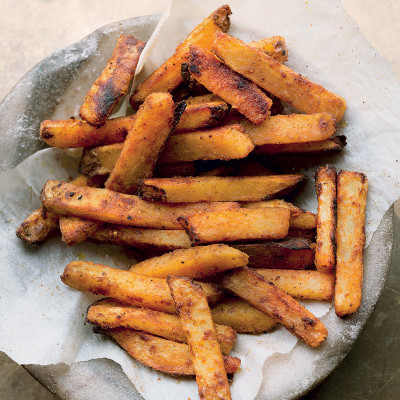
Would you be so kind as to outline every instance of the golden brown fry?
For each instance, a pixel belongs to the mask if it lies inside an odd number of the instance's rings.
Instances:
[[[231,176],[234,171],[233,167],[229,165],[221,165],[219,166],[214,168],[210,170],[205,171],[198,174],[198,176],[210,177],[227,176]]]
[[[143,249],[176,250],[174,249],[188,248],[191,246],[191,242],[188,236],[184,230],[172,230],[152,229],[129,227],[121,225],[108,225],[98,229],[89,236],[97,242],[137,247]]]
[[[123,194],[104,189],[85,187],[81,187],[63,182],[49,180],[44,186],[40,198],[46,210],[65,215],[69,215],[122,225],[164,229],[181,229],[181,224],[176,220],[180,216],[188,216],[200,212],[236,209],[240,207],[239,203],[229,202],[199,203],[170,205],[146,202],[136,196]]]
[[[41,207],[31,213],[21,224],[18,228],[16,232],[17,237],[21,239],[30,244],[39,244],[43,242],[49,238],[58,230],[59,222],[59,215],[47,211],[42,207]]]
[[[181,134],[172,135],[167,141],[161,154],[158,161],[160,164],[164,164],[200,160],[227,160],[244,158],[255,148],[250,139],[243,131],[243,128],[239,125],[229,125],[207,130],[202,130]]]
[[[173,276],[169,276],[167,280],[177,311],[181,323],[189,344],[193,364],[196,375],[196,380],[198,387],[199,395],[201,400],[231,400],[229,385],[227,377],[222,354],[217,338],[217,334],[208,303],[204,292],[200,286],[187,278]]]
[[[88,148],[84,149],[79,168],[79,172],[87,176],[98,176],[107,175],[111,172],[115,165],[118,159],[120,154],[123,147],[123,143],[119,143],[115,144],[107,145],[93,148]]]
[[[197,174],[197,169],[193,162],[183,162],[181,163],[156,165],[154,172],[154,177],[163,178],[169,178],[179,176],[193,176]]]
[[[192,248],[175,250],[158,257],[143,261],[131,267],[129,271],[135,273],[152,277],[165,278],[169,275],[185,276],[191,278],[203,278],[214,275],[227,270],[240,267],[247,265],[248,259],[247,255],[233,248],[223,244],[214,244],[207,246],[199,246]]]
[[[337,223],[336,234],[337,246],[336,255],[337,259],[336,270],[335,301],[335,308],[336,314],[340,317],[344,317],[357,311],[361,303],[362,293],[363,267],[363,249],[365,241],[365,216],[368,185],[367,177],[361,173],[345,171],[342,170],[338,175],[337,182]]]
[[[195,373],[191,359],[189,345],[165,339],[143,332],[122,328],[116,329],[104,330],[96,331],[96,333],[101,333],[106,335],[114,340],[134,358],[143,364],[156,370],[173,375],[195,375]],[[236,373],[240,366],[240,359],[229,356],[224,356],[224,363],[227,373]]]
[[[317,271],[270,269],[256,269],[255,271],[271,282],[277,287],[289,294],[290,296],[302,299],[319,300],[331,300],[334,292],[334,276],[331,274],[327,274]]]
[[[289,331],[303,340],[309,345],[313,347],[318,347],[327,337],[327,330],[320,320],[302,306],[290,296],[282,290],[278,288],[256,272],[248,268],[238,269],[233,272],[228,272],[224,279],[223,284],[226,289],[228,289],[249,303],[254,307],[268,315],[286,327]]]
[[[213,319],[215,323],[230,326],[234,328],[237,333],[255,333],[268,332],[278,325],[275,320],[238,298],[228,298],[211,309]]]
[[[290,238],[279,241],[274,241],[255,243],[233,243],[231,246],[245,253],[249,256],[249,266],[257,268],[294,269],[294,270],[303,269],[314,265],[314,256],[315,250],[310,241],[311,240],[300,237]]]
[[[190,46],[189,66],[188,68],[191,76],[213,93],[217,95],[236,108],[242,114],[255,124],[261,124],[270,114],[270,110],[272,103],[271,99],[255,85],[255,84],[234,71],[209,51],[195,46]]]
[[[213,51],[231,68],[269,92],[292,105],[298,110],[308,114],[323,112],[331,113],[337,121],[340,121],[346,109],[346,103],[343,98],[327,90],[323,87],[311,81],[270,57],[263,51],[254,47],[249,46],[242,41],[225,33],[217,33],[213,46]]]
[[[128,90],[130,82],[134,76],[139,58],[145,44],[133,36],[126,36],[120,36],[111,57],[101,75],[96,80],[86,96],[80,111],[80,117],[92,125],[99,126],[104,124],[112,112],[114,107],[118,101]]]
[[[210,14],[210,16],[204,19],[188,36],[177,48],[173,56],[171,57],[155,71],[142,83],[138,86],[130,98],[130,103],[134,109],[151,93],[156,92],[166,92],[175,89],[183,80],[181,74],[181,67],[182,63],[186,62],[188,58],[188,53],[190,44],[195,44],[203,48],[211,49],[214,39],[216,31],[222,31],[226,32],[229,29],[230,23],[229,17],[231,13],[229,5],[223,5]]]
[[[252,209],[274,207],[282,207],[287,208],[291,211],[290,224],[290,228],[301,229],[315,229],[317,226],[317,218],[315,214],[311,212],[303,210],[297,207],[290,203],[277,199],[279,200],[272,200],[251,202],[246,204],[241,205],[243,208]]]
[[[204,201],[258,201],[283,195],[288,193],[292,190],[306,178],[302,175],[277,175],[273,176],[237,177],[186,177],[145,179],[140,181],[139,186],[139,196],[146,200],[174,203],[184,202],[193,203]]]
[[[41,123],[40,128],[40,137],[50,146],[61,148],[70,148],[94,146],[105,145],[124,142],[133,120],[134,116],[124,117],[108,119],[103,126],[96,128],[89,124],[85,121],[73,119],[67,120],[46,120]]]
[[[59,224],[63,242],[70,246],[80,243],[85,240],[95,232],[101,227],[102,223],[98,221],[85,219],[80,217],[70,216],[61,216],[60,219]]]
[[[84,261],[76,261],[70,263],[66,266],[61,278],[64,283],[74,289],[100,295],[111,297],[133,306],[144,307],[169,313],[175,313],[175,307],[171,297],[169,289],[165,279],[153,278],[132,273],[128,271],[113,268],[100,264]],[[213,303],[221,297],[221,290],[215,285],[207,283],[199,283],[204,289],[210,302]]]
[[[290,211],[284,208],[263,208],[265,209],[250,210],[242,209],[219,211],[221,212],[206,212],[199,214],[194,214],[188,217],[179,217],[179,220],[194,244],[207,243],[240,241],[241,240],[270,239],[281,239],[287,236],[288,232],[289,224]]]
[[[172,97],[169,93],[153,93],[146,98],[144,103],[140,107],[136,115],[117,161],[104,186],[108,189],[123,193],[136,193],[138,179],[143,178],[151,177],[159,154],[173,127],[174,119],[174,104]]]
[[[265,176],[276,175],[275,173],[257,161],[253,161],[246,159],[242,160],[237,160],[235,163],[235,176]]]
[[[273,36],[267,38],[256,41],[250,42],[249,46],[258,48],[264,51],[269,56],[279,62],[283,62],[288,60],[288,49],[285,40],[282,36]]]
[[[145,308],[141,308],[130,306],[112,299],[103,299],[89,306],[86,320],[91,323],[97,325],[103,329],[128,328],[142,331],[168,339],[183,343],[187,343],[187,339],[182,328],[182,326],[177,316]],[[217,335],[223,354],[229,354],[236,340],[236,334],[235,330],[228,326],[216,325]]]
[[[299,114],[277,115],[268,117],[262,124],[256,125],[245,119],[241,123],[245,130],[250,137],[254,145],[259,146],[267,144],[283,144],[312,142],[325,140],[333,136],[336,129],[336,122],[331,114],[325,112],[314,114]]]
[[[336,240],[335,236],[336,232],[336,181],[337,179],[335,167],[328,165],[327,166],[318,168],[315,173],[315,182],[318,201],[316,244],[315,263],[317,270],[327,273],[333,273],[336,265]]]
[[[229,112],[229,105],[221,99],[213,94],[208,94],[201,96],[193,97],[186,100],[185,99],[186,107],[180,118],[179,123],[175,126],[175,131],[192,130],[207,127],[218,125],[220,124]]]
[[[337,136],[332,138],[321,141],[313,142],[300,143],[278,144],[268,144],[256,147],[254,151],[257,154],[287,154],[296,153],[300,154],[304,153],[309,154],[331,152],[339,152],[343,150],[346,145],[346,136]]]

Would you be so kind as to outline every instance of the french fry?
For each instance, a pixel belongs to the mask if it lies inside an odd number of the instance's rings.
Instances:
[[[185,163],[168,164],[156,165],[154,172],[154,177],[165,178],[169,178],[179,176],[192,176],[197,174],[197,169],[193,162],[183,162]]]
[[[188,248],[191,246],[191,242],[188,236],[184,230],[172,230],[152,229],[129,227],[121,225],[108,225],[102,227],[93,232],[90,236],[93,239],[98,242],[137,247],[143,249],[172,250],[184,248]]]
[[[234,168],[232,166],[228,165],[221,165],[219,166],[214,168],[210,170],[207,170],[198,174],[198,176],[205,177],[213,177],[226,176],[230,176],[234,172]]]
[[[230,125],[211,129],[195,131],[183,134],[177,134],[170,136],[166,143],[158,161],[161,164],[166,164],[199,160],[227,160],[244,158],[255,148],[250,139],[243,131],[243,128],[239,125]]]
[[[261,124],[270,113],[270,109],[272,105],[271,99],[255,85],[255,84],[234,71],[209,51],[195,46],[190,46],[189,67],[190,75],[212,92],[217,95],[236,108],[242,114],[255,124]]]
[[[210,126],[219,125],[227,115],[230,107],[227,103],[213,94],[209,94],[201,96],[185,99],[186,107],[182,114],[178,123],[175,128],[175,131],[193,130]]]
[[[142,331],[171,340],[183,343],[187,343],[187,339],[182,328],[182,326],[177,316],[145,308],[141,308],[130,306],[112,299],[103,299],[89,306],[86,320],[91,323],[97,325],[103,329],[128,328]],[[216,325],[217,335],[223,354],[229,354],[236,340],[236,334],[235,330],[228,326]]]
[[[262,50],[270,57],[281,63],[288,60],[288,49],[285,40],[282,36],[274,36],[266,38],[257,41],[249,42],[249,46],[258,48]]]
[[[123,147],[123,143],[115,143],[117,144],[106,145],[93,148],[86,148],[84,149],[82,157],[80,161],[79,172],[84,175],[89,176],[99,176],[106,175],[110,174],[116,163],[118,159]]]
[[[273,284],[293,297],[302,299],[319,300],[331,300],[334,293],[334,276],[331,274],[327,274],[317,271],[270,269],[256,269],[255,271]]]
[[[240,267],[247,265],[248,259],[247,255],[233,248],[223,244],[215,244],[207,246],[199,246],[192,248],[175,250],[158,257],[149,259],[132,266],[129,271],[135,273],[151,277],[165,278],[169,275],[185,276],[191,278],[203,278],[214,275],[227,270]]]
[[[100,264],[84,261],[75,261],[68,264],[65,268],[61,278],[63,283],[77,290],[110,297],[121,301],[127,304],[140,307],[146,307],[155,310],[170,313],[175,313],[175,307],[167,284],[165,279],[153,278],[132,273],[128,271],[113,268]],[[207,283],[198,283],[203,287],[209,301],[213,303],[221,298],[221,290],[215,285]]]
[[[267,144],[283,144],[312,142],[325,140],[333,136],[336,129],[336,123],[334,117],[330,114],[326,112],[312,114],[293,114],[269,116],[262,124],[256,125],[245,119],[241,123],[247,133],[250,137],[254,145],[259,146]]]
[[[108,119],[103,126],[97,128],[89,124],[85,121],[73,119],[67,120],[46,120],[41,123],[40,128],[40,136],[43,141],[52,147],[63,148],[69,148],[84,147],[106,145],[117,143],[122,143],[125,139],[135,116],[123,117]]]
[[[276,175],[274,172],[267,168],[262,164],[256,161],[252,161],[247,159],[245,160],[237,160],[234,165],[235,170],[234,175],[237,176],[263,176]]]
[[[242,41],[225,33],[217,33],[213,46],[214,53],[219,57],[231,68],[264,89],[283,100],[287,102],[300,111],[309,114],[327,112],[333,115],[337,122],[342,118],[346,108],[346,103],[343,98],[327,90],[322,86],[311,81],[270,57],[264,51],[248,45]]]
[[[316,244],[315,263],[317,270],[327,273],[333,273],[336,265],[336,240],[335,236],[336,232],[336,181],[337,179],[335,167],[327,165],[327,166],[318,168],[315,173],[315,182],[318,201]]]
[[[40,198],[46,210],[69,216],[76,216],[121,225],[165,229],[182,229],[180,224],[176,219],[181,216],[188,216],[200,212],[236,209],[240,207],[239,203],[229,202],[199,203],[171,205],[146,202],[136,196],[119,193],[104,189],[78,186],[59,181],[48,180],[44,186]]]
[[[89,236],[95,232],[101,227],[102,223],[98,221],[85,219],[80,217],[70,216],[60,216],[59,225],[62,237],[63,242],[69,246],[73,246],[86,240]]]
[[[289,238],[279,241],[274,241],[254,243],[232,243],[231,246],[245,253],[249,256],[249,266],[257,268],[294,269],[294,270],[303,269],[314,265],[314,259],[315,249],[310,240],[300,237],[295,238]]]
[[[44,207],[40,207],[31,213],[21,224],[18,228],[16,232],[16,236],[20,239],[32,245],[39,244],[43,242],[49,238],[58,230],[59,222],[59,215],[46,211]]]
[[[335,308],[336,314],[340,317],[344,317],[357,311],[361,303],[362,293],[363,269],[363,249],[365,241],[365,216],[368,185],[367,177],[363,173],[351,172],[342,170],[338,175],[337,182],[337,217],[336,240],[337,240],[336,263]]]
[[[188,278],[183,278],[170,275],[167,280],[177,311],[181,323],[189,344],[194,369],[196,374],[196,378],[200,399],[209,400],[222,399],[227,400],[231,399],[230,390],[220,346],[217,339],[217,334],[208,303],[204,292],[200,286],[192,281]]]
[[[184,202],[193,203],[204,201],[259,201],[283,195],[290,192],[306,178],[302,175],[275,175],[273,176],[237,177],[185,177],[144,179],[139,182],[139,196],[146,200],[167,202],[172,203]]]
[[[102,330],[95,330],[95,333],[99,333],[104,334],[111,338],[115,341],[134,358],[143,364],[156,370],[173,375],[195,375],[195,373],[190,355],[189,345],[165,339],[143,332],[121,328],[116,329]],[[224,356],[224,363],[227,373],[232,373],[237,372],[240,366],[240,359],[229,356]]]
[[[233,327],[237,333],[258,333],[270,331],[278,325],[275,320],[253,307],[249,304],[238,298],[228,298],[211,309],[213,319],[215,323]]]
[[[80,117],[93,126],[99,126],[103,125],[111,113],[118,101],[128,90],[130,82],[135,74],[137,64],[141,53],[146,44],[132,36],[120,36],[111,57],[101,75],[96,80],[86,96],[83,104],[80,110]]]
[[[159,154],[173,127],[174,119],[174,104],[172,97],[169,93],[153,93],[148,96],[140,107],[136,115],[117,161],[111,172],[109,177],[105,184],[105,188],[123,193],[136,193],[138,179],[151,177]]]
[[[346,136],[337,136],[332,138],[320,141],[312,142],[301,143],[279,144],[268,144],[256,147],[253,153],[260,154],[265,154],[269,155],[278,154],[310,154],[330,152],[334,153],[342,151],[346,145]]]
[[[226,274],[223,283],[224,287],[251,304],[251,305],[274,319],[295,335],[312,347],[318,347],[327,337],[327,330],[320,320],[302,306],[290,296],[282,290],[278,288],[255,271],[248,268],[242,268]]]
[[[210,16],[204,19],[188,36],[177,48],[173,56],[171,57],[155,71],[142,83],[137,87],[130,98],[130,102],[133,108],[137,108],[138,105],[141,104],[148,95],[154,92],[168,92],[176,88],[183,80],[181,74],[181,64],[187,61],[189,48],[190,44],[195,44],[207,49],[211,49],[214,39],[216,31],[222,31],[226,32],[229,29],[230,23],[229,17],[231,13],[229,5],[223,5],[210,14]]]
[[[289,209],[291,213],[290,220],[290,227],[297,229],[315,229],[317,226],[317,217],[314,213],[300,209],[292,204],[281,200],[270,200],[266,201],[259,201],[247,203],[242,205],[243,208],[252,209],[274,207],[284,207]]]
[[[188,234],[194,244],[236,241],[262,239],[281,239],[287,236],[289,224],[290,211],[284,208],[263,208],[265,209],[249,210],[244,209],[228,210],[217,212],[207,212],[186,217],[182,216],[178,219]]]

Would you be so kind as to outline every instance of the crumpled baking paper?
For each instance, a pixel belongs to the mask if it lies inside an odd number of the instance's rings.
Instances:
[[[47,179],[68,179],[76,175],[78,155],[53,148],[36,153],[14,169],[0,175],[1,192],[0,197],[1,211],[0,230],[2,267],[0,271],[0,313],[2,320],[0,327],[0,349],[20,364],[49,364],[61,362],[69,363],[105,357],[117,361],[145,399],[152,400],[168,397],[180,400],[197,397],[197,388],[192,378],[173,378],[150,369],[136,362],[109,340],[92,333],[91,328],[84,320],[87,307],[98,297],[77,292],[63,285],[59,278],[66,264],[72,260],[85,259],[120,268],[128,268],[132,262],[119,248],[83,243],[69,249],[57,238],[51,239],[39,248],[33,248],[15,238],[15,231],[21,221],[39,205],[38,194]],[[338,133],[347,135],[348,145],[345,151],[332,159],[338,169],[342,168],[366,173],[370,183],[366,229],[367,244],[386,210],[399,196],[399,176],[397,165],[400,154],[400,139],[396,132],[399,125],[400,87],[391,74],[389,63],[376,54],[339,2],[295,2],[288,0],[277,3],[271,0],[246,2],[234,0],[229,2],[233,12],[230,33],[246,41],[254,40],[273,35],[285,36],[289,49],[289,66],[344,97],[347,101],[348,108]],[[135,82],[140,82],[169,56],[195,25],[224,1],[174,0],[163,17],[141,58],[139,68],[144,67]],[[259,335],[239,335],[232,355],[242,358],[242,368],[235,376],[231,387],[233,399],[255,399],[263,379],[263,366],[266,359],[272,364],[275,359],[273,355],[290,352],[297,343],[296,338],[281,327],[271,333]],[[316,212],[315,190],[311,179],[295,204]],[[321,302],[307,302],[306,307],[318,317],[325,315],[331,305]],[[310,178],[318,159],[311,159],[309,168],[304,171]]]

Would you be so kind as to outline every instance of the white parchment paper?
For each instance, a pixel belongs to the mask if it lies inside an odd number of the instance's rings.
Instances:
[[[132,261],[117,248],[84,243],[69,249],[56,237],[38,248],[31,248],[15,237],[15,231],[21,221],[39,205],[38,194],[47,179],[66,179],[75,176],[78,158],[61,150],[49,149],[37,153],[26,160],[16,168],[0,175],[0,214],[1,266],[0,273],[0,313],[2,320],[0,327],[0,348],[18,363],[49,364],[61,362],[67,363],[105,357],[112,359],[119,363],[145,399],[152,400],[168,397],[180,400],[197,398],[197,388],[193,380],[172,378],[147,368],[136,362],[109,340],[93,334],[90,327],[84,321],[86,309],[97,298],[73,290],[63,285],[59,278],[66,264],[72,260],[85,259],[120,268],[128,268]],[[377,55],[338,1],[324,2],[301,2],[285,0],[278,3],[271,0],[246,2],[234,0],[229,2],[233,11],[231,33],[246,41],[254,40],[273,35],[285,36],[289,49],[289,66],[347,99],[348,107],[338,134],[346,134],[348,141],[347,149],[335,161],[335,167],[364,172],[368,176],[370,184],[366,234],[368,243],[384,213],[399,196],[399,173],[397,169],[400,152],[400,138],[397,132],[400,122],[400,87],[392,75],[389,63]],[[168,57],[196,24],[224,1],[174,0],[161,21],[145,50],[140,64],[143,68],[136,81],[141,81]],[[277,353],[288,353],[298,341],[282,327],[272,333],[261,335],[239,335],[233,354],[243,359],[241,371],[235,375],[231,392],[235,399],[253,399],[257,394],[263,379],[263,366],[266,359]],[[316,201],[313,183],[311,178],[297,204],[316,212]],[[325,315],[331,305],[325,303],[307,302],[306,307],[317,316]],[[309,177],[313,171],[304,171]]]

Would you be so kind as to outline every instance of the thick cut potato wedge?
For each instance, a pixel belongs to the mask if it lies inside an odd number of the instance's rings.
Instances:
[[[85,121],[73,119],[67,120],[46,120],[41,123],[40,128],[40,138],[50,146],[61,148],[71,148],[95,146],[106,145],[117,143],[122,143],[125,139],[132,124],[134,116],[124,117],[108,119],[103,126],[97,128],[89,124]]]
[[[178,123],[175,128],[175,131],[195,130],[201,128],[219,125],[227,115],[230,107],[227,103],[213,94],[209,94],[207,95],[194,97],[186,100],[185,99],[186,107],[180,118]]]
[[[288,237],[291,238],[304,238],[309,239],[313,241],[315,241],[316,235],[316,229],[302,229],[291,227],[289,228]]]
[[[211,52],[200,48],[196,46],[190,46],[190,53],[188,70],[191,76],[213,93],[217,95],[236,108],[242,114],[255,124],[261,124],[270,114],[270,109],[272,105],[271,99],[263,92],[255,84],[233,70],[225,64]]]
[[[135,74],[137,64],[141,53],[146,44],[132,36],[120,36],[112,55],[107,64],[100,77],[96,80],[86,96],[80,111],[80,117],[93,126],[100,126],[104,124],[120,98],[127,93],[130,82]]]
[[[325,140],[333,136],[336,129],[336,123],[334,117],[328,113],[324,112],[315,114],[293,114],[269,116],[262,124],[258,125],[252,124],[249,120],[242,119],[241,124],[249,135],[254,145],[259,146],[267,144],[283,144],[312,142]]]
[[[18,228],[16,232],[17,237],[22,240],[30,244],[39,244],[43,242],[49,238],[58,231],[59,223],[59,215],[46,211],[45,207],[41,207],[31,213],[21,224]]]
[[[285,326],[289,331],[303,340],[309,345],[313,347],[318,347],[326,338],[328,333],[326,328],[321,321],[285,292],[277,287],[255,271],[247,268],[238,269],[233,272],[228,272],[223,281],[223,286],[251,304],[254,307],[263,312]]]
[[[262,164],[256,161],[246,159],[244,160],[237,160],[234,164],[234,176],[264,176],[277,175],[273,171],[267,168]]]
[[[128,271],[113,268],[100,264],[84,261],[76,261],[68,264],[65,268],[61,278],[64,284],[78,290],[100,295],[111,297],[133,306],[144,307],[169,313],[175,313],[175,307],[167,284],[165,279],[153,278],[132,273]],[[213,303],[221,298],[221,290],[215,285],[207,283],[200,283],[207,295],[209,301]]]
[[[214,275],[227,270],[236,268],[246,266],[248,262],[248,256],[245,254],[233,248],[223,244],[216,244],[207,246],[199,246],[192,248],[176,250],[158,257],[143,261],[131,267],[130,272],[148,276],[150,277],[165,278],[169,275],[185,276],[191,278],[203,278]]]
[[[249,42],[249,46],[257,48],[262,50],[270,57],[274,59],[279,62],[283,62],[288,60],[288,49],[285,40],[282,36],[274,36],[266,38],[257,41]]]
[[[188,236],[184,230],[172,230],[152,229],[129,227],[121,225],[107,225],[98,229],[89,236],[96,241],[102,243],[107,243],[126,246],[131,246],[143,249],[172,250],[184,248],[188,248],[191,246],[191,242]]]
[[[181,323],[189,344],[193,365],[196,375],[196,381],[198,386],[199,396],[201,400],[217,400],[215,399],[227,400],[231,399],[229,384],[219,343],[218,342],[216,330],[205,294],[202,288],[188,278],[169,276],[167,280],[177,311],[178,316]]]
[[[233,327],[237,333],[258,333],[270,331],[278,325],[275,320],[253,307],[249,304],[238,298],[228,298],[211,309],[213,319],[215,323]]]
[[[213,168],[214,169],[204,171],[199,173],[198,176],[205,177],[213,177],[226,176],[230,176],[233,174],[234,170],[233,166],[229,165],[220,165],[220,166]]]
[[[315,174],[315,182],[318,201],[316,244],[315,263],[317,270],[327,273],[333,273],[336,265],[336,185],[337,177],[335,167],[329,165],[318,168]]]
[[[146,200],[174,203],[184,202],[193,203],[204,201],[259,201],[287,194],[306,178],[302,175],[277,175],[273,176],[237,177],[186,177],[145,179],[140,181],[139,186],[139,196]]]
[[[328,139],[320,141],[312,142],[299,143],[279,144],[268,144],[256,147],[253,153],[260,154],[265,154],[269,155],[278,154],[309,154],[331,152],[341,152],[346,145],[346,137],[342,135],[343,136],[338,136]]]
[[[151,177],[159,154],[164,144],[173,128],[174,120],[174,104],[172,97],[169,93],[153,93],[146,98],[144,103],[140,107],[136,115],[117,161],[104,186],[108,189],[123,193],[136,193],[138,179],[143,178]]]
[[[290,269],[298,270],[313,266],[314,264],[314,259],[315,249],[310,240],[304,238],[298,237],[296,238],[290,238],[279,241],[274,241],[255,243],[232,243],[231,246],[245,253],[249,256],[249,266],[257,268]]]
[[[96,325],[103,329],[128,328],[142,331],[168,339],[183,343],[187,343],[187,339],[177,316],[145,308],[141,308],[130,306],[112,299],[103,299],[95,303],[88,308],[86,321]],[[234,329],[228,326],[216,325],[217,337],[221,347],[222,354],[229,354],[236,340],[236,333]]]
[[[161,164],[167,164],[181,162],[200,160],[227,160],[244,158],[255,148],[250,139],[243,131],[243,128],[239,125],[229,125],[207,130],[194,131],[189,133],[172,135],[167,141],[161,154],[158,161]]]
[[[249,210],[243,209],[229,210],[218,212],[206,212],[186,217],[179,217],[179,220],[194,244],[237,241],[263,239],[281,239],[287,237],[289,225],[290,211],[284,208],[263,208],[265,209]]]
[[[119,157],[123,147],[123,143],[117,143],[115,144],[100,146],[93,148],[85,148],[83,152],[82,157],[80,161],[79,172],[84,175],[91,177],[92,176],[102,176],[110,174],[116,163]]]
[[[169,178],[179,176],[193,176],[197,174],[197,169],[193,162],[182,162],[184,163],[168,164],[156,165],[154,172],[154,177],[163,178]]]
[[[289,294],[290,296],[302,299],[319,300],[331,300],[334,293],[334,275],[330,274],[326,274],[318,271],[290,270],[274,269],[256,269],[256,272],[272,283],[277,287]]]
[[[365,216],[368,185],[367,177],[363,173],[344,171],[343,170],[338,174],[337,183],[337,217],[336,240],[337,240],[336,263],[335,308],[336,314],[340,317],[344,317],[357,311],[361,303],[362,293],[363,269],[363,250],[365,239]]]
[[[274,207],[281,207],[288,208],[291,214],[290,219],[290,227],[298,229],[315,229],[317,226],[317,217],[314,213],[307,211],[301,209],[297,207],[290,203],[277,199],[278,200],[273,200],[254,202],[247,203],[242,205],[243,208],[252,209]]]
[[[176,219],[181,216],[187,217],[198,212],[207,212],[211,211],[236,209],[240,207],[239,203],[225,202],[203,203],[170,205],[155,203],[148,203],[136,196],[123,194],[104,189],[85,187],[81,187],[63,182],[49,180],[44,186],[40,198],[46,210],[65,215],[69,215],[122,225],[164,229],[181,229],[181,225]]]
[[[188,36],[177,48],[174,54],[142,83],[136,89],[130,98],[130,102],[133,108],[137,108],[138,105],[141,104],[148,95],[154,92],[168,92],[178,87],[183,81],[181,74],[181,65],[188,60],[189,47],[192,43],[204,48],[211,50],[216,32],[221,31],[225,32],[229,29],[230,23],[229,17],[231,13],[229,5],[223,5],[210,14],[210,16],[204,19]]]
[[[143,364],[149,367],[162,372],[174,375],[195,375],[193,364],[191,359],[189,345],[161,338],[147,333],[129,329],[121,328],[116,329],[102,330],[95,330],[95,332],[104,334],[111,338],[116,342],[134,358]],[[228,356],[224,356],[224,363],[227,373],[232,373],[237,372],[240,366],[240,359]]]
[[[309,114],[324,112],[331,113],[338,122],[342,118],[346,108],[346,103],[343,98],[327,90],[322,86],[311,81],[270,57],[264,51],[248,45],[236,38],[224,33],[217,33],[213,46],[213,52],[219,57],[231,68],[264,89],[288,103],[300,111]]]

